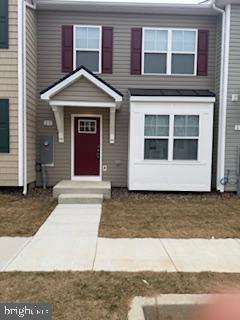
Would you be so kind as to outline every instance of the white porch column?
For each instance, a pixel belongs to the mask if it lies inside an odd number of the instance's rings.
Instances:
[[[64,106],[52,106],[52,110],[54,113],[55,118],[58,131],[58,137],[59,143],[63,143],[64,141]]]
[[[116,111],[116,107],[111,107],[110,110],[109,128],[109,142],[110,144],[114,144],[115,142],[115,119]]]

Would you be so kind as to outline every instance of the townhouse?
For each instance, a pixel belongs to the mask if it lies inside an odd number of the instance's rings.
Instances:
[[[110,181],[113,187],[126,187],[130,190],[183,191],[234,191],[238,189],[239,161],[239,93],[240,69],[238,61],[238,51],[240,32],[239,20],[240,8],[237,2],[225,0],[213,1],[198,5],[180,5],[109,2],[49,0],[26,1],[3,0],[1,4],[0,63],[0,186],[22,186],[27,193],[27,185],[32,182],[42,186],[43,178],[50,187],[62,180],[85,181]]]

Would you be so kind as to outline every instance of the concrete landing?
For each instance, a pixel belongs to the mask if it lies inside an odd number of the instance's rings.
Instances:
[[[110,199],[111,197],[111,183],[107,181],[77,181],[63,180],[53,187],[53,197],[57,198],[60,194],[98,194],[103,195],[104,200],[105,199]]]
[[[103,195],[101,194],[72,194],[68,193],[70,194],[60,194],[58,197],[58,203],[61,204],[102,204],[103,200]]]

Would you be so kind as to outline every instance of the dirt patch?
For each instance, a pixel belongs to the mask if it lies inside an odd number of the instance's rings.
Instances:
[[[226,194],[222,195],[218,193],[205,194],[191,193],[178,193],[128,192],[123,189],[114,189],[112,199],[104,202],[99,234],[101,237],[120,238],[141,238],[145,237],[162,238],[227,238],[231,237],[236,238],[240,238],[240,199],[233,194]]]
[[[100,272],[96,273],[88,272],[83,273],[75,272],[58,272],[54,273],[0,273],[0,302],[13,302],[51,303],[53,306],[54,320],[62,319],[73,320],[79,319],[92,320],[106,319],[107,320],[126,320],[129,306],[131,299],[137,296],[152,296],[169,293],[215,293],[223,291],[224,288],[234,287],[240,289],[240,274],[225,274],[203,273],[198,274],[180,273],[106,273]]]
[[[27,196],[23,196],[21,193],[21,190],[8,188],[9,189],[0,189],[0,236],[25,236],[25,237],[34,235],[52,211],[56,205],[56,201],[52,197],[52,189],[46,190],[38,189],[38,188],[30,190]]]

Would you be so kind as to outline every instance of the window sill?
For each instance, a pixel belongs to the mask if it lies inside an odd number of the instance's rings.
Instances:
[[[174,160],[170,161],[166,160],[143,160],[139,161],[135,161],[134,163],[137,165],[181,165],[179,166],[186,165],[197,166],[202,165],[206,165],[207,163],[206,161],[190,160]]]
[[[197,77],[197,74],[168,74],[152,73],[143,73],[140,75],[145,76],[154,76],[169,77]]]

